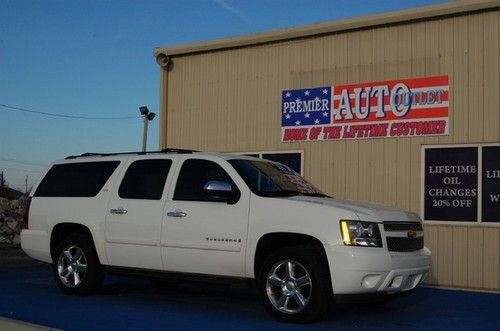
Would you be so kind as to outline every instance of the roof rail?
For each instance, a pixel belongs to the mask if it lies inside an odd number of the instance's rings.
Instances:
[[[140,151],[134,152],[128,152],[106,153],[98,153],[88,152],[78,155],[74,155],[68,156],[64,159],[74,159],[82,157],[100,156],[104,156],[127,155],[135,155],[158,154],[167,154],[171,153],[180,154],[186,154],[195,152],[199,152],[196,150],[183,149],[171,148],[165,148],[167,149],[163,149],[160,151],[148,151],[144,152]]]
[[[195,152],[200,152],[197,150],[184,149],[172,148],[167,148],[163,149],[159,152],[166,153],[172,153],[183,154],[187,154]]]

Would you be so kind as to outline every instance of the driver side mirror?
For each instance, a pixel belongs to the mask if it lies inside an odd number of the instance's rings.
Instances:
[[[233,190],[232,186],[230,183],[223,181],[210,181],[205,184],[204,188],[204,192],[211,197],[215,201],[227,202],[228,204],[232,204],[237,202],[238,198],[239,198],[237,190]]]

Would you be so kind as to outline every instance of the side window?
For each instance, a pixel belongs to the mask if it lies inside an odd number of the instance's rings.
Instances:
[[[174,195],[173,200],[198,201],[211,201],[215,200],[209,195],[205,194],[204,189],[205,184],[210,181],[225,181],[230,183],[234,187],[236,187],[230,177],[222,167],[216,163],[211,161],[199,159],[188,159],[183,164],[180,172],[178,178]]]
[[[59,164],[53,165],[41,182],[33,196],[46,197],[93,197],[97,195],[118,166],[119,161],[105,161],[101,162],[86,162]]]
[[[128,168],[120,185],[118,193],[121,198],[126,199],[138,199],[159,200],[161,199],[167,176],[172,163],[172,160],[162,159],[151,159],[149,160],[141,160],[133,162]]]

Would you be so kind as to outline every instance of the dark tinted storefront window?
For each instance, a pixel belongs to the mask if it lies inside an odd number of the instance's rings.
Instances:
[[[500,222],[500,146],[482,147],[482,222]]]
[[[425,150],[425,185],[424,214],[425,220],[448,221],[477,221],[478,195],[478,147],[464,147],[462,148],[430,148]]]
[[[261,158],[266,159],[272,161],[281,163],[288,166],[296,172],[300,174],[301,172],[301,153],[263,153]]]

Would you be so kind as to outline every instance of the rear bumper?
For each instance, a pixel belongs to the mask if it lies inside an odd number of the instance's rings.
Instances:
[[[333,292],[336,294],[356,294],[386,292],[399,292],[411,290],[424,280],[430,270],[431,254],[427,247],[418,251],[405,253],[399,252],[389,252],[382,248],[374,248],[339,246],[330,245],[325,247],[329,263]]]
[[[35,259],[49,263],[53,262],[50,253],[50,237],[46,231],[36,230],[21,230],[21,246],[24,252],[29,256]]]

